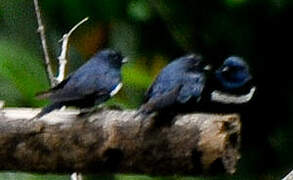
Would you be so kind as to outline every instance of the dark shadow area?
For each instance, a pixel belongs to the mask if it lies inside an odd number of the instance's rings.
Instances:
[[[120,168],[119,167],[120,162],[123,160],[123,153],[120,149],[116,148],[110,148],[106,150],[103,154],[103,156],[105,159],[104,167],[107,171],[112,172],[118,169],[116,168]]]

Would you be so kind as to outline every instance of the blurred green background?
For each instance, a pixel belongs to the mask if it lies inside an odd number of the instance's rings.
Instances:
[[[107,104],[117,104],[125,108],[136,108],[141,102],[144,92],[154,78],[165,65],[173,59],[190,52],[200,53],[204,59],[216,67],[220,65],[227,56],[236,55],[244,57],[250,65],[258,87],[257,96],[242,118],[243,125],[242,142],[242,157],[238,165],[238,171],[234,176],[220,175],[213,177],[156,177],[129,175],[90,176],[86,179],[137,180],[161,180],[170,179],[174,180],[223,179],[279,179],[289,172],[293,167],[293,122],[293,109],[292,65],[292,38],[293,0],[208,0],[204,1],[188,0],[183,1],[175,0],[102,0],[91,1],[87,0],[41,0],[40,4],[45,25],[50,54],[55,72],[58,63],[56,58],[60,53],[60,45],[57,41],[78,22],[85,17],[90,16],[89,21],[82,25],[71,37],[69,55],[69,61],[66,72],[68,73],[76,69],[98,50],[105,48],[113,48],[121,51],[123,55],[129,56],[131,62],[123,68],[124,88]],[[0,0],[0,99],[5,101],[7,106],[37,107],[45,105],[49,102],[34,100],[34,94],[49,87],[43,64],[43,55],[39,35],[36,30],[37,24],[32,0]],[[68,179],[70,175],[44,175],[8,172],[1,172],[0,179],[59,179]]]

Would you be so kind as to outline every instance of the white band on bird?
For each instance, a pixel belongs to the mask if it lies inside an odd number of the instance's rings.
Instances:
[[[249,102],[253,96],[255,92],[256,88],[257,87],[252,87],[250,90],[250,92],[244,95],[235,95],[226,93],[216,90],[211,93],[211,100],[217,102],[219,102],[225,104],[240,104]]]

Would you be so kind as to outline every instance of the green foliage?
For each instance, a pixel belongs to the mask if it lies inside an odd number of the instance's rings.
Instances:
[[[120,106],[123,108],[134,108],[138,107],[140,101],[141,101],[144,92],[151,83],[153,78],[151,76],[147,70],[147,68],[143,65],[139,63],[130,62],[124,66],[122,70],[123,82],[124,86],[117,96],[116,96],[108,102],[106,103],[109,105],[113,105],[115,104]]]
[[[68,180],[69,178],[68,176],[62,175],[41,175],[25,173],[17,172],[19,173],[7,172],[3,172],[5,173],[0,173],[0,180],[41,180],[45,179],[54,180]]]
[[[35,57],[28,51],[16,45],[11,42],[4,41],[0,41],[0,82],[2,82],[1,87],[0,98],[5,100],[8,106],[39,106],[44,104],[44,102],[36,101],[34,98],[35,93],[47,89],[48,85],[45,73],[44,68],[41,64],[41,59]]]
[[[133,0],[129,3],[128,8],[128,14],[136,20],[139,21],[147,21],[151,18],[152,14],[152,9],[150,7],[149,2],[148,4],[147,0]]]
[[[127,86],[135,87],[138,89],[146,89],[148,86],[152,81],[152,79],[145,66],[141,64],[137,63],[132,63],[124,66],[122,73],[125,84],[129,85]]]
[[[240,6],[246,3],[248,1],[246,0],[225,0],[227,6],[231,7],[235,7]]]

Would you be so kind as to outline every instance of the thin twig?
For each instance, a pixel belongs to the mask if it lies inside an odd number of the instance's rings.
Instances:
[[[285,176],[282,180],[292,180],[293,178],[293,169],[290,173]]]
[[[50,81],[51,88],[52,87],[56,85],[56,83],[55,78],[54,78],[52,69],[49,56],[48,50],[45,33],[45,29],[41,19],[41,15],[39,6],[38,1],[39,0],[34,0],[35,11],[36,13],[38,25],[38,31],[40,34],[41,41],[44,54],[46,70],[48,78]]]
[[[2,111],[5,105],[5,101],[0,100],[0,116],[3,116],[4,114],[4,112]]]
[[[0,100],[0,109],[2,109],[4,107],[5,103],[4,101]]]
[[[67,62],[67,58],[66,58],[68,47],[68,43],[70,35],[82,24],[88,20],[88,17],[86,17],[74,26],[68,33],[63,35],[62,39],[58,41],[61,42],[62,40],[62,48],[60,56],[58,57],[59,63],[59,70],[58,75],[56,78],[57,82],[59,83],[64,80],[65,74],[65,69]],[[82,180],[82,174],[78,172],[74,172],[70,177],[71,180]]]
[[[67,62],[67,58],[66,58],[68,46],[68,43],[70,35],[83,23],[88,20],[88,17],[86,17],[73,27],[68,33],[63,35],[62,39],[58,41],[61,42],[62,40],[62,47],[60,56],[58,57],[59,63],[59,70],[58,75],[56,78],[57,82],[59,83],[64,80],[65,74],[65,69]],[[82,174],[77,172],[74,172],[70,177],[71,180],[82,180]]]
[[[73,180],[83,180],[82,175],[81,173],[75,172],[72,174],[71,173],[70,179]]]
[[[65,73],[65,68],[67,61],[66,54],[67,56],[68,43],[70,35],[82,24],[89,19],[86,17],[73,27],[68,33],[63,35],[63,37],[59,42],[63,41],[62,42],[62,48],[60,56],[58,57],[59,63],[59,71],[58,75],[56,79],[59,84],[63,79],[64,81]]]

